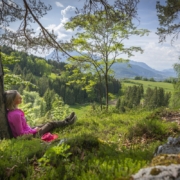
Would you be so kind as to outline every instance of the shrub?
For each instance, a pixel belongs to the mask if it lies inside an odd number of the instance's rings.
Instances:
[[[176,129],[175,128],[173,123],[164,123],[162,120],[158,119],[144,119],[138,122],[133,126],[129,127],[128,134],[129,135],[127,135],[129,139],[133,139],[135,137],[139,137],[146,136],[144,137],[156,140],[160,140],[164,139],[164,138],[169,136],[170,133],[172,133],[172,129]]]
[[[35,138],[25,139],[29,136],[23,136],[25,137],[20,137],[16,139],[6,140],[4,140],[0,141],[0,179],[6,179],[10,177],[14,177],[14,179],[19,179],[26,178],[26,177],[28,173],[29,169],[31,169],[31,164],[34,160],[35,159],[42,156],[46,149],[46,145],[44,143],[40,143],[40,139],[33,139]]]

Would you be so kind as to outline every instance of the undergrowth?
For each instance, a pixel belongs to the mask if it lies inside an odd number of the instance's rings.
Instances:
[[[15,139],[0,141],[0,179],[40,179],[49,180],[54,179],[71,180],[111,180],[113,179],[122,180],[130,179],[131,175],[135,173],[140,169],[147,166],[153,157],[153,154],[157,146],[164,143],[169,135],[177,136],[179,132],[179,129],[177,125],[173,123],[164,122],[160,117],[159,113],[142,110],[129,111],[128,113],[119,113],[112,110],[112,111],[102,113],[97,111],[96,113],[89,110],[86,116],[78,119],[74,125],[62,129],[58,129],[53,133],[58,133],[59,139],[51,143],[46,143],[37,138],[33,138],[30,136],[26,136]]]

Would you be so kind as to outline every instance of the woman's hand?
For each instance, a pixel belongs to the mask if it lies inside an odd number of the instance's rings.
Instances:
[[[35,130],[38,132],[42,129],[38,127],[35,127]]]

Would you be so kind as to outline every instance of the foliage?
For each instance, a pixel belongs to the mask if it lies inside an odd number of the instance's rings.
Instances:
[[[14,74],[15,73],[12,73],[8,67],[8,66],[16,63],[19,62],[19,58],[13,55],[9,56],[1,52],[0,53],[0,57],[2,61],[2,63],[4,66],[4,68],[3,69],[5,74],[4,79],[4,86],[5,90],[11,89],[12,85],[18,85],[22,84],[26,85],[30,85],[34,87],[36,85],[34,85],[28,81],[23,80],[22,76]]]
[[[0,19],[1,27],[2,31],[0,45],[6,45],[13,46],[19,50],[23,50],[28,51],[32,50],[36,52],[38,51],[44,52],[45,50],[54,48],[59,50],[70,56],[67,52],[63,50],[62,44],[56,41],[56,36],[53,31],[49,32],[41,23],[40,20],[50,9],[51,11],[51,6],[46,4],[40,0],[39,1],[33,0],[34,1],[28,0],[23,0],[20,4],[12,0],[2,0],[0,3],[1,4],[0,9]],[[120,3],[119,0],[116,0],[114,6],[109,6],[107,2],[102,0],[100,2],[104,7],[106,11],[106,15],[108,15],[107,11],[108,12],[115,12],[117,9],[122,10],[122,15],[123,17],[125,12],[127,18],[122,20],[125,21],[131,19],[137,15],[136,7],[139,0],[134,1],[130,0],[129,3]],[[3,65],[0,57],[1,82],[0,81],[1,92],[1,96],[2,103],[1,116],[2,128],[6,135],[4,136],[8,137],[7,125],[6,121],[4,105],[3,92],[4,92],[3,71]],[[17,25],[17,30],[13,31],[8,27],[14,23]],[[38,33],[33,28],[34,24],[38,25]],[[92,0],[90,0],[90,13],[92,9]],[[87,10],[86,1],[84,9],[86,11]],[[93,5],[97,3],[94,0]],[[116,15],[112,17],[116,17]]]
[[[178,40],[179,30],[179,16],[180,2],[175,0],[168,0],[162,5],[158,0],[156,6],[158,18],[159,19],[159,23],[160,27],[158,29],[157,33],[159,36],[160,42],[162,42],[166,41],[167,36],[173,35],[172,40],[170,41],[174,42],[177,38]]]
[[[135,86],[130,86],[125,89],[124,96],[120,106],[122,107],[126,107],[131,108],[136,107],[140,105],[140,102],[144,94],[143,86],[142,85],[138,86],[137,86],[133,85]]]
[[[18,179],[23,177],[27,177],[28,171],[31,171],[31,166],[32,164],[36,159],[37,158],[41,157],[46,150],[46,145],[42,143],[41,144],[39,139],[34,139],[31,137],[25,136],[27,137],[19,137],[18,139],[4,140],[0,141],[0,167],[0,175],[1,179],[12,178]]]
[[[37,120],[42,117],[45,116],[46,112],[45,110],[46,104],[46,103],[43,98],[41,98],[37,92],[29,92],[24,90],[22,94],[23,101],[21,105],[19,106],[25,113],[25,115],[29,125],[33,126],[37,125]]]
[[[78,103],[92,102],[93,101],[100,102],[100,98],[98,97],[100,84],[96,84],[91,90],[87,81],[94,82],[95,76],[91,75],[87,79],[83,79],[85,72],[80,72],[78,77],[73,73],[75,73],[74,69],[69,69],[67,72],[65,66],[69,65],[68,64],[60,62],[49,60],[47,61],[41,58],[32,55],[28,55],[27,53],[15,51],[10,48],[4,46],[2,49],[3,52],[5,52],[7,57],[11,57],[14,62],[15,57],[21,60],[13,64],[8,64],[7,66],[10,70],[6,75],[11,77],[12,80],[14,80],[13,76],[21,76],[24,81],[25,82],[29,81],[29,84],[22,83],[22,79],[12,85],[12,81],[8,79],[7,81],[11,83],[11,87],[8,89],[17,89],[22,94],[24,89],[28,91],[34,91],[38,92],[41,97],[43,97],[47,100],[46,103],[47,107],[46,111],[52,108],[49,104],[50,101],[45,98],[46,96],[48,97],[47,91],[52,91],[53,94],[57,93],[63,99],[64,103],[71,105]],[[109,78],[109,92],[113,94],[117,94],[121,87],[119,81],[113,78]],[[76,84],[70,85],[68,82],[78,78],[80,80]],[[102,86],[102,96],[105,96],[105,88],[106,87]],[[46,67],[48,67],[54,72],[50,74]],[[39,60],[42,62],[41,67],[37,64]],[[36,86],[30,86],[31,83]],[[41,69],[41,71],[38,70]]]
[[[50,110],[52,119],[55,120],[60,120],[65,119],[65,118],[69,113],[69,106],[65,104],[64,103],[61,97],[60,97],[56,94],[55,93],[54,102],[52,102],[52,109]]]
[[[156,109],[156,108],[164,106],[164,107],[168,106],[171,95],[171,94],[167,92],[165,93],[163,88],[157,88],[157,87],[153,89],[151,88],[147,88],[146,92],[144,96],[144,106],[150,109]]]
[[[72,45],[68,48],[72,51],[78,52],[80,54],[74,58],[69,58],[70,62],[78,69],[77,71],[82,68],[87,74],[91,73],[97,77],[93,80],[89,81],[92,87],[98,82],[101,86],[102,83],[106,89],[106,107],[108,110],[108,101],[109,87],[108,85],[109,77],[112,76],[113,72],[111,68],[113,64],[127,61],[129,60],[121,57],[122,53],[130,57],[133,55],[133,52],[138,52],[138,51],[142,52],[142,48],[134,46],[130,47],[125,47],[123,41],[130,38],[130,36],[134,35],[138,36],[142,36],[148,33],[148,31],[143,29],[137,29],[130,20],[123,23],[117,19],[114,17],[113,21],[106,16],[105,10],[103,11],[97,12],[93,15],[79,15],[75,17],[69,22],[66,23],[65,28],[74,30],[78,28],[82,31],[78,31],[75,37],[72,38],[69,44]],[[122,12],[116,12],[120,17]],[[99,91],[100,95],[102,94],[101,88]]]
[[[141,121],[139,121],[131,127],[129,129],[127,137],[130,139],[132,139],[136,137],[142,137],[150,139],[162,140],[161,139],[166,137],[166,138],[170,135],[169,133],[171,129],[172,127],[173,129],[173,125],[168,123],[164,123],[159,119],[144,119]]]
[[[23,102],[19,107],[20,108],[25,112],[25,115],[29,125],[34,127],[35,126],[44,122],[46,122],[49,120],[61,120],[65,118],[69,113],[69,106],[65,104],[64,103],[61,97],[60,97],[52,91],[49,95],[49,99],[48,98],[47,100],[47,95],[46,93],[46,97],[43,98],[39,96],[40,95],[36,92],[29,92],[24,90],[22,94]],[[48,101],[49,100],[50,100],[49,105],[50,105],[50,109],[47,110],[47,107]],[[51,91],[46,91],[49,92]]]
[[[39,140],[30,136],[20,137],[16,139],[0,141],[0,154],[2,158],[0,160],[0,174],[3,179],[7,178],[13,178],[36,179],[93,179],[101,180],[102,179],[129,179],[131,175],[137,172],[140,168],[144,167],[149,163],[153,156],[154,151],[158,145],[162,144],[170,134],[175,133],[172,135],[176,136],[180,131],[177,124],[165,122],[161,120],[159,115],[165,111],[163,109],[156,111],[147,111],[140,109],[132,110],[127,113],[121,113],[121,114],[114,112],[113,108],[108,111],[95,111],[90,108],[90,104],[89,106],[73,107],[75,111],[79,108],[83,115],[78,117],[78,120],[74,126],[70,126],[63,129],[57,129],[56,132],[60,138],[51,143],[44,143]],[[8,161],[10,157],[13,161]]]
[[[24,0],[19,4],[16,2],[9,0],[2,0],[0,10],[0,21],[3,29],[1,37],[1,45],[7,45],[12,46],[10,45],[18,46],[19,49],[30,50],[41,52],[47,51],[51,49],[59,50],[70,56],[64,49],[64,44],[56,41],[56,36],[53,31],[51,32],[47,29],[41,24],[40,19],[49,12],[52,8],[50,5],[46,5],[44,2],[40,1],[32,0],[34,1],[28,0]],[[130,0],[127,2],[123,2],[120,0],[116,0],[112,3],[109,4],[106,0],[101,0],[97,2],[96,0],[87,0],[84,4],[83,9],[79,10],[77,8],[77,12],[81,12],[80,14],[90,15],[97,12],[102,10],[102,8],[105,9],[106,16],[112,21],[118,17],[118,19],[121,23],[132,20],[132,19],[137,17],[137,5],[140,0]],[[14,22],[18,23],[17,30],[13,31],[8,27]],[[40,31],[38,33],[32,28],[37,25]],[[122,12],[120,14],[116,12]]]
[[[178,76],[177,80],[176,81],[175,80],[173,84],[174,86],[174,90],[172,94],[171,102],[170,103],[171,107],[175,108],[179,108],[180,106],[180,102],[179,98],[180,92],[180,65],[179,63],[175,63],[177,64],[174,64],[174,68]]]
[[[137,5],[139,2],[139,0],[132,0],[126,1],[116,0],[112,2],[109,2],[105,0],[98,0],[100,1],[94,0],[86,0],[82,9],[77,9],[79,13],[78,12],[78,16],[80,12],[80,14],[90,15],[102,10],[103,9],[105,9],[106,16],[113,21],[115,17],[117,19],[122,23],[134,19],[132,18],[137,18]],[[121,12],[121,14],[120,14],[116,12]]]
[[[45,167],[47,165],[58,164],[58,162],[61,157],[68,158],[69,155],[70,157],[71,153],[67,153],[67,151],[70,147],[70,146],[63,143],[64,144],[59,144],[55,146],[49,148],[44,154],[38,161],[39,162],[39,166],[43,166]]]

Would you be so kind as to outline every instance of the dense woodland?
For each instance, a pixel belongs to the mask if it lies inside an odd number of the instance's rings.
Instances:
[[[97,103],[101,102],[105,103],[105,88],[102,84],[94,83],[90,90],[85,89],[86,84],[78,84],[76,80],[74,83],[69,83],[70,79],[72,82],[73,67],[67,69],[66,67],[67,63],[50,60],[46,60],[42,58],[33,55],[29,55],[24,52],[19,52],[5,46],[4,45],[1,49],[4,54],[17,60],[17,62],[11,64],[6,66],[10,71],[11,74],[19,75],[23,80],[31,84],[26,84],[22,83],[17,85],[14,85],[10,88],[16,89],[23,94],[23,90],[31,92],[35,91],[45,100],[46,104],[45,110],[48,111],[52,109],[52,105],[54,100],[54,95],[56,94],[60,97],[65,104],[71,105],[96,102]],[[163,88],[149,88],[144,92],[143,85],[135,85],[131,87],[127,87],[122,90],[122,86],[119,80],[109,77],[109,93],[111,93],[113,97],[119,98],[115,107],[123,112],[127,109],[131,109],[138,106],[150,109],[154,109],[158,107],[167,107],[171,96],[171,92],[165,92]],[[103,90],[101,96],[100,96],[99,86],[101,86]],[[74,79],[78,79],[78,76],[73,76]],[[93,79],[93,73],[89,78]],[[80,73],[83,78],[83,72],[80,72]],[[25,103],[29,103],[27,99]],[[100,102],[100,98],[102,98]]]
[[[68,84],[70,79],[68,78],[73,72],[73,68],[66,70],[66,63],[50,60],[46,60],[42,58],[31,55],[26,54],[28,53],[15,51],[10,48],[3,46],[5,47],[1,47],[1,51],[8,56],[15,57],[13,58],[20,61],[18,62],[7,66],[13,74],[21,75],[22,80],[29,81],[36,86],[28,86],[23,84],[16,86],[11,87],[21,92],[25,89],[29,91],[37,91],[42,98],[49,91],[53,91],[63,98],[63,101],[67,104],[72,105],[77,103],[81,104],[91,102],[99,102],[99,87],[102,86],[103,92],[102,99],[105,95],[105,89],[103,85],[99,84],[95,84],[93,88],[89,92],[83,89],[83,85],[75,83],[73,84]],[[112,77],[109,77],[109,92],[113,94],[117,94],[121,88],[121,83],[117,80]],[[94,75],[91,75],[92,80]],[[53,74],[55,76],[50,76]]]

